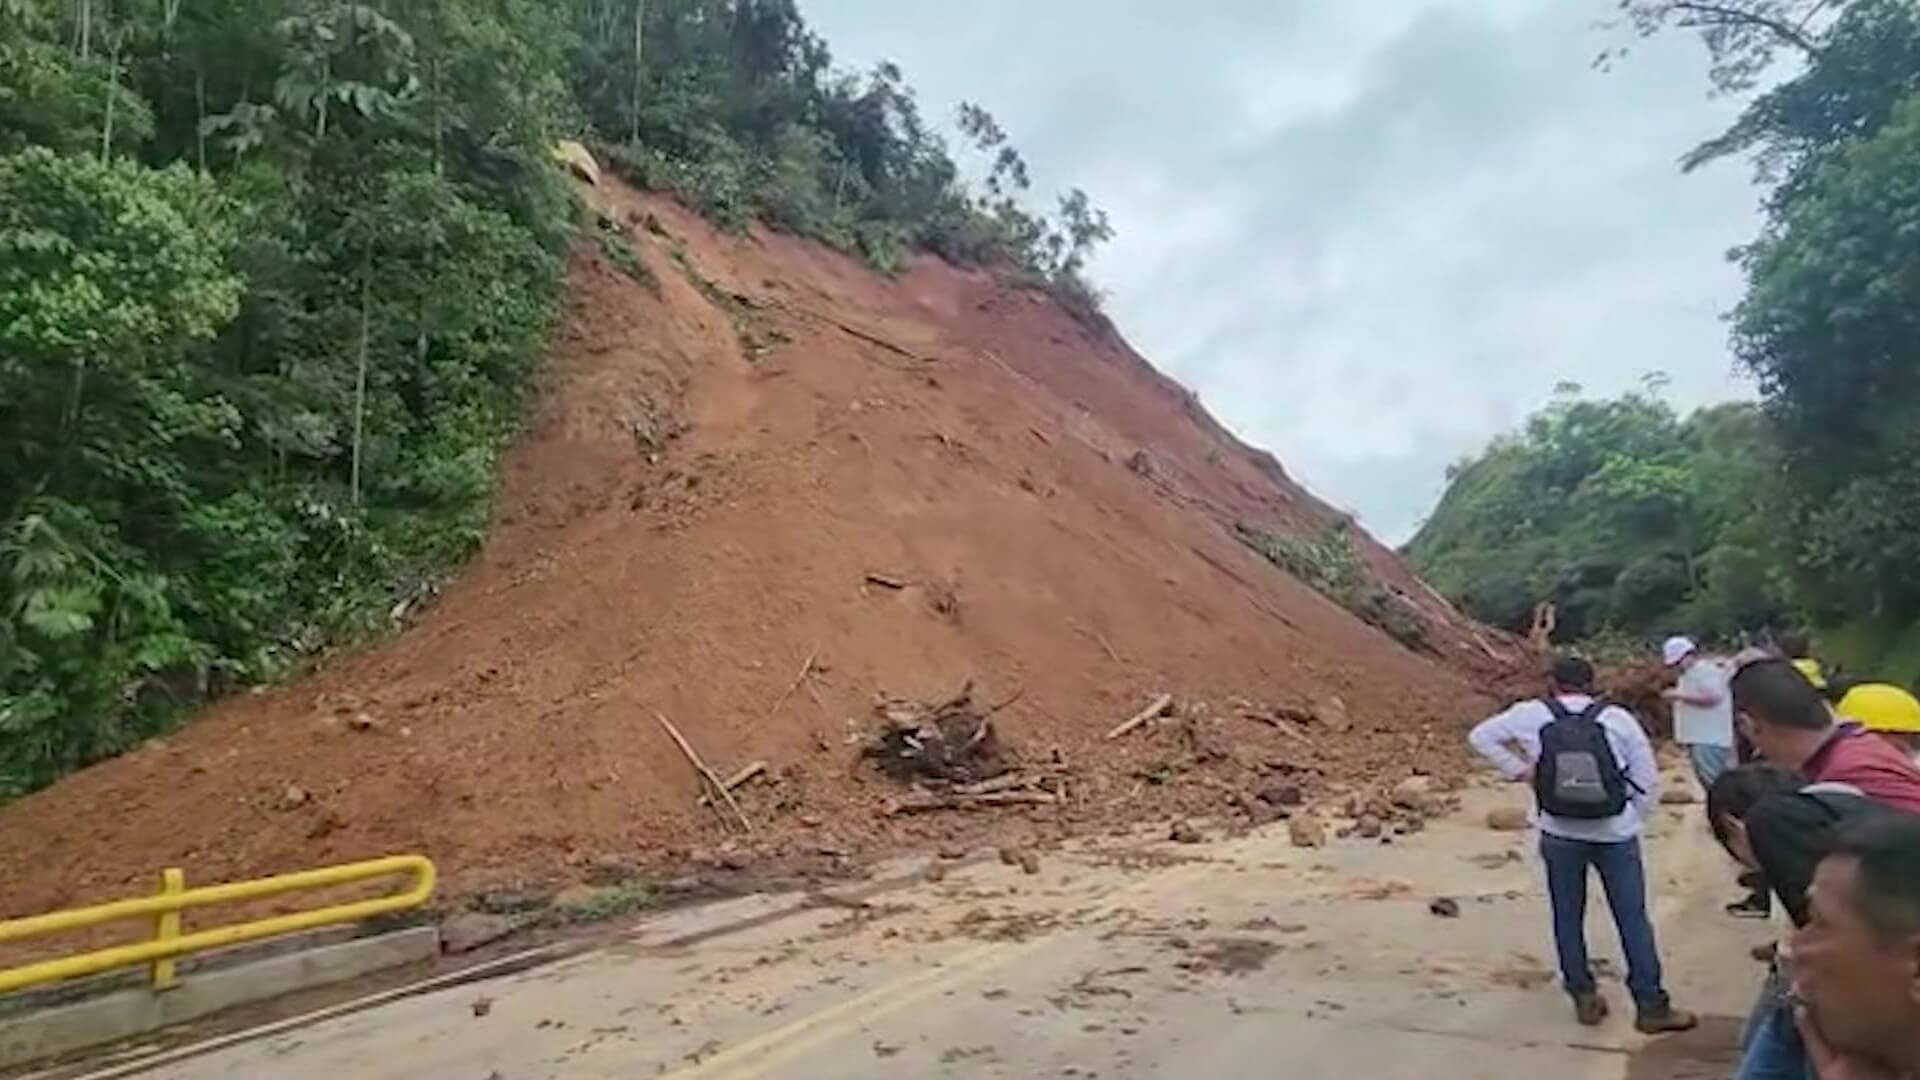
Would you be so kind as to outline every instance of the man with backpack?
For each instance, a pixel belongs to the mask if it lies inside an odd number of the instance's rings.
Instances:
[[[1470,745],[1512,782],[1531,781],[1536,800],[1541,855],[1546,866],[1554,934],[1562,979],[1581,1025],[1598,1026],[1609,1012],[1590,967],[1584,928],[1589,868],[1598,871],[1627,961],[1628,985],[1636,1006],[1635,1028],[1648,1034],[1689,1030],[1697,1018],[1672,1006],[1663,985],[1661,966],[1647,903],[1645,872],[1639,839],[1657,781],[1654,752],[1633,714],[1595,698],[1593,665],[1571,655],[1552,661],[1548,696],[1520,702],[1479,724],[1469,736]]]

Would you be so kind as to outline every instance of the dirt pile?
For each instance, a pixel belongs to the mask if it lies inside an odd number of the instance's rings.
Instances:
[[[609,184],[588,193],[638,264],[589,241],[574,260],[572,300],[528,432],[506,456],[493,529],[483,552],[403,634],[323,664],[311,676],[222,702],[179,733],[0,810],[0,912],[18,914],[120,893],[170,864],[198,883],[403,851],[435,857],[449,898],[519,883],[582,881],[604,859],[651,868],[819,859],[987,833],[1014,845],[1155,816],[1273,816],[1276,803],[1461,766],[1463,724],[1491,707],[1479,691],[1516,645],[1461,618],[1370,537],[1353,535],[1375,585],[1426,624],[1419,650],[1407,648],[1255,553],[1236,533],[1321,535],[1342,516],[1294,485],[1271,456],[1242,444],[1109,330],[1078,323],[1042,293],[922,257],[891,279],[811,243],[769,231],[725,237],[674,205]],[[720,777],[766,762],[735,794],[754,832],[727,829],[656,717],[667,717]],[[969,765],[889,774],[859,752],[881,722],[894,750],[926,755],[928,726]],[[970,683],[965,708],[874,714],[874,702],[933,702]],[[1163,693],[1172,712],[1114,739],[1106,733]],[[970,799],[1019,794],[982,813]],[[993,764],[972,767],[991,737]]]

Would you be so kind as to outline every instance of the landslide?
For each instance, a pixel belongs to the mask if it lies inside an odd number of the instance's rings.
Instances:
[[[666,871],[726,850],[740,860],[850,855],[974,835],[1036,839],[1152,815],[1227,812],[1266,774],[1303,786],[1311,799],[1360,781],[1459,767],[1462,722],[1486,711],[1485,688],[1511,646],[1454,613],[1388,550],[1353,530],[1368,575],[1427,624],[1423,647],[1409,649],[1255,553],[1235,528],[1319,536],[1341,516],[1292,482],[1270,455],[1240,443],[1097,318],[1079,322],[1040,290],[921,256],[889,278],[816,244],[771,230],[723,235],[675,204],[608,181],[584,195],[627,239],[577,246],[569,303],[527,431],[505,457],[491,534],[479,556],[401,634],[327,661],[306,677],[223,700],[177,733],[0,809],[0,913],[20,914],[122,893],[172,864],[199,883],[412,850],[436,859],[447,897],[514,882],[565,883],[607,858]],[[996,735],[1015,757],[1061,769],[1072,781],[1060,806],[889,816],[904,788],[857,755],[878,695],[936,700],[970,679],[993,706]],[[764,759],[771,776],[740,791],[756,835],[730,839],[655,716],[670,717],[719,772]],[[1105,731],[1161,691],[1178,697],[1177,719],[1108,741]],[[1328,719],[1289,733],[1237,715],[1246,702]],[[626,272],[608,255],[624,243],[639,257]]]

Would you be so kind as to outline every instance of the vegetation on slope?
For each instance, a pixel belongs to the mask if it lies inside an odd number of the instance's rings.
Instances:
[[[1738,254],[1748,291],[1732,317],[1734,352],[1760,384],[1761,408],[1722,407],[1679,421],[1657,403],[1635,395],[1613,402],[1561,402],[1453,473],[1449,492],[1409,550],[1436,580],[1484,618],[1514,626],[1534,599],[1560,599],[1562,628],[1575,636],[1608,627],[1644,636],[1678,625],[1726,635],[1796,620],[1831,628],[1828,645],[1903,679],[1920,671],[1920,466],[1920,128],[1920,8],[1908,0],[1737,0],[1715,5],[1629,0],[1622,5],[1642,33],[1678,28],[1697,32],[1708,47],[1717,90],[1746,94],[1777,59],[1796,58],[1801,72],[1755,98],[1729,131],[1684,156],[1687,169],[1733,154],[1751,154],[1768,195],[1762,235]]]
[[[1027,167],[986,112],[969,106],[961,129],[992,161],[985,195],[973,195],[893,66],[863,77],[838,73],[789,0],[424,0],[408,4],[330,0],[0,0],[0,462],[0,799],[143,740],[212,692],[273,677],[325,646],[389,624],[431,594],[443,572],[481,541],[499,447],[512,430],[561,285],[571,205],[547,158],[556,136],[596,135],[633,174],[737,225],[756,215],[893,266],[907,247],[1011,268],[1095,316],[1099,299],[1080,276],[1088,252],[1112,232],[1081,192],[1063,199],[1058,223],[1022,209]]]

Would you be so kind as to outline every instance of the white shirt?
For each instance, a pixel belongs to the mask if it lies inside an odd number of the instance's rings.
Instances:
[[[1698,657],[1686,667],[1675,686],[1681,695],[1711,697],[1717,700],[1711,706],[1696,706],[1677,699],[1672,703],[1675,741],[1683,745],[1699,745],[1731,748],[1735,745],[1733,712],[1730,691],[1730,673],[1723,661]]]
[[[1568,819],[1535,811],[1535,822],[1543,833],[1567,839],[1604,843],[1632,840],[1641,834],[1648,806],[1656,794],[1658,778],[1652,746],[1635,717],[1624,709],[1609,704],[1597,717],[1629,783],[1629,804],[1620,814],[1604,819]],[[1542,700],[1524,700],[1477,725],[1468,736],[1471,747],[1512,781],[1530,778],[1540,755],[1540,732],[1555,716]],[[1559,695],[1560,704],[1576,715],[1588,707],[1594,699],[1585,695]]]

